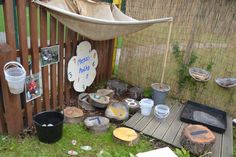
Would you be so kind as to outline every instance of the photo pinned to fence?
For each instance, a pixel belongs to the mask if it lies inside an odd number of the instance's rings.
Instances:
[[[42,94],[42,84],[41,80],[40,73],[34,73],[36,74],[32,74],[26,77],[25,84],[25,88],[26,102],[32,101],[33,100],[41,96]]]
[[[60,53],[60,46],[58,45],[54,45],[52,46],[41,48],[40,52],[41,62],[41,67],[48,66],[46,65],[54,64],[58,63],[60,58],[59,53],[60,55],[59,51]]]

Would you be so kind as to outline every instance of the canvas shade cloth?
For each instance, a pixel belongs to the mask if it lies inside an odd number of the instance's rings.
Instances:
[[[84,36],[93,40],[97,40],[99,41],[112,39],[116,37],[125,35],[133,33],[139,31],[152,25],[158,23],[168,22],[173,20],[172,17],[161,18],[159,19],[144,20],[140,21],[130,17],[124,14],[113,4],[102,2],[97,2],[85,0],[55,0],[43,1],[35,0],[34,2],[39,5],[46,8],[56,19],[65,25],[72,30]]]

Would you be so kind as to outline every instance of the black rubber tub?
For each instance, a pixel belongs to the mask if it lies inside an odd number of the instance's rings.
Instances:
[[[44,143],[53,143],[61,139],[63,132],[63,122],[64,118],[63,114],[60,113],[55,111],[47,111],[39,113],[33,117],[33,121],[36,127],[37,135],[39,140]]]

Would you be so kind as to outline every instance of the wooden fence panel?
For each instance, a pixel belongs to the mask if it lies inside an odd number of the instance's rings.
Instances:
[[[23,1],[17,1],[17,5],[18,9],[17,8],[18,13],[18,17],[19,35],[19,39],[21,55],[21,62],[26,71],[26,75],[28,75],[30,74],[29,70],[30,71],[28,64],[28,57],[29,51],[28,53],[27,36],[27,32],[26,15],[26,0],[21,0]],[[26,111],[27,122],[28,126],[32,126],[32,104],[31,102],[27,102],[25,107]],[[25,99],[25,95],[24,93],[20,96],[24,97],[23,102]]]
[[[10,135],[14,135],[18,134],[23,127],[23,120],[21,108],[20,97],[19,95],[14,95],[9,93],[9,91],[7,83],[5,80],[4,75],[5,74],[1,73],[1,83],[3,95],[3,100],[5,111],[5,119],[7,123],[7,128],[8,132]],[[8,1],[4,1],[3,6],[4,10],[5,26],[6,35],[7,43],[11,46],[9,47],[8,45],[4,45],[0,48],[2,48],[0,59],[1,57],[1,64],[2,64],[0,68],[2,69],[4,64],[8,61],[17,59],[16,58],[16,50],[15,31],[14,27],[13,4],[13,0],[6,0]]]
[[[37,8],[34,3],[30,0],[28,0],[29,4],[30,17],[30,41],[32,52],[32,69],[33,73],[38,73],[39,71],[39,56],[38,39],[38,21],[34,19],[38,19]],[[39,97],[34,100],[35,105],[34,106],[34,110],[37,114],[38,113],[42,110],[41,100],[41,97]]]
[[[1,67],[4,65],[0,65],[0,90],[1,88],[0,95],[0,133],[7,133],[7,127],[5,121],[4,113],[4,109],[3,96],[2,97],[3,91],[2,93],[1,79],[3,79],[5,78],[2,78],[3,74],[3,69]],[[1,46],[0,48],[1,50]]]
[[[43,102],[45,109],[46,110],[50,110],[50,101],[49,88],[48,67],[49,66],[44,66],[46,67],[42,67],[42,74],[43,90]],[[40,10],[40,37],[41,47],[46,47],[47,45],[47,13],[46,9],[41,7]]]
[[[16,45],[15,34],[14,23],[13,6],[13,0],[5,0],[3,4],[4,14],[5,25],[6,39],[7,43],[15,50],[16,50]]]
[[[2,68],[3,70],[4,64],[8,62],[16,59],[16,51],[8,45],[4,44],[5,45],[0,45],[0,60],[1,58],[0,67],[0,75],[2,91],[3,96],[3,100],[5,112],[5,118],[7,126],[7,130],[10,135],[17,135],[23,128],[23,118],[22,113],[20,100],[20,96],[17,94],[11,94],[9,91],[7,82],[6,82],[4,74]],[[10,11],[12,10],[7,10]]]
[[[64,60],[64,25],[59,22],[58,23],[58,43],[60,46],[60,60],[58,66],[58,92],[59,90],[58,99],[59,101],[58,102],[59,108],[63,109],[62,108],[64,101],[64,95],[63,97],[64,91],[64,69],[63,71],[64,67],[64,62],[63,64]]]
[[[52,108],[54,111],[57,107],[57,81],[56,76],[57,78],[56,73],[56,64],[52,64],[54,65],[50,65],[50,71],[51,87],[51,102]],[[56,43],[56,27],[57,23],[55,18],[51,16],[50,17],[50,43],[51,45],[55,45]]]
[[[71,84],[67,78],[67,66],[72,54],[72,49],[73,51],[71,44],[73,37],[73,31],[67,28],[66,31],[66,42],[65,57],[65,86],[64,84],[65,90],[65,101],[66,105],[69,105],[70,103],[70,92]]]
[[[113,51],[112,49],[111,41],[92,41],[81,36],[67,28],[65,33],[65,26],[59,22],[54,18],[50,16],[50,45],[60,44],[60,60],[58,64],[50,65],[50,74],[49,71],[48,66],[43,67],[39,67],[40,63],[40,48],[48,46],[48,36],[47,25],[49,24],[47,20],[47,13],[46,9],[37,6],[30,0],[17,0],[17,12],[19,31],[18,33],[19,37],[19,50],[16,50],[16,44],[14,24],[13,5],[13,0],[6,0],[8,1],[3,1],[6,37],[8,45],[0,45],[0,86],[3,97],[3,104],[0,102],[0,133],[7,132],[11,135],[17,135],[23,128],[23,121],[24,119],[28,127],[32,125],[32,118],[33,114],[40,112],[43,110],[57,109],[59,106],[60,110],[64,104],[70,105],[70,92],[73,84],[67,80],[67,68],[68,62],[72,56],[76,55],[76,50],[78,42],[80,42],[85,39],[91,42],[92,48],[97,50],[99,58],[99,64],[97,70],[96,82],[109,78],[109,67],[111,62],[109,57]],[[28,64],[28,56],[31,55],[32,63],[32,74],[38,73],[42,70],[43,95],[28,103],[25,103],[25,97],[23,93],[22,102],[19,95],[14,95],[10,94],[7,83],[5,80],[2,68],[7,61],[16,60],[16,57],[20,57],[21,62],[27,72],[27,75],[31,74],[31,70]],[[26,3],[29,3],[30,48],[28,47],[27,38],[27,28]],[[40,14],[40,29],[38,29],[38,10]],[[40,34],[40,43],[39,38],[38,34]],[[49,81],[49,74],[51,79]],[[26,115],[22,115],[23,112]]]

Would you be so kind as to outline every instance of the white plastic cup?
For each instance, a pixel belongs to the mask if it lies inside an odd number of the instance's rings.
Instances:
[[[23,92],[24,91],[24,87],[26,75],[26,72],[24,68],[20,63],[13,61],[12,61],[5,64],[3,69],[4,71],[5,78],[8,83],[9,89],[12,94],[19,94]]]
[[[141,114],[144,116],[149,116],[152,110],[153,104],[154,106],[154,101],[151,99],[145,98],[143,99],[139,102],[141,110]]]

